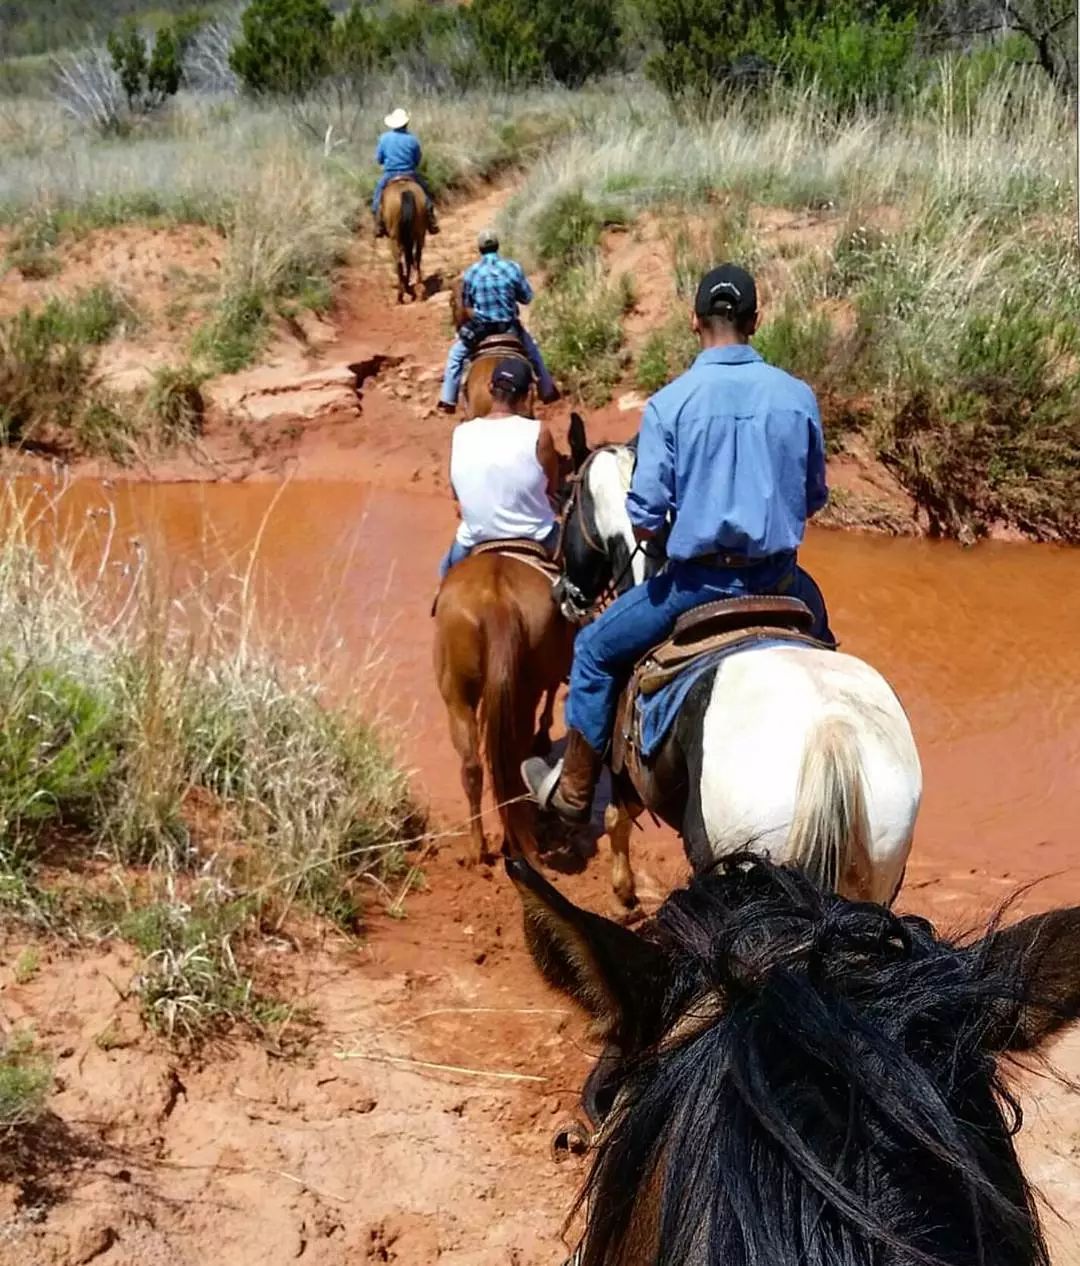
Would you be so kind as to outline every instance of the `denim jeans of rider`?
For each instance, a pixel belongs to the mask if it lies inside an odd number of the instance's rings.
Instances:
[[[457,337],[452,345],[447,360],[440,400],[448,404],[457,404],[462,374],[470,353],[466,343]],[[554,393],[554,383],[544,361],[538,345],[526,329],[519,322],[516,329],[536,375],[541,397],[548,397]]]
[[[752,594],[781,594],[801,599],[815,615],[814,636],[832,641],[823,596],[813,579],[796,564],[794,555],[784,555],[747,568],[728,569],[709,567],[692,562],[670,562],[661,573],[619,597],[598,619],[581,631],[576,640],[566,711],[567,724],[581,733],[597,753],[604,753],[610,738],[619,694],[636,660],[670,634],[679,616],[709,601]]]

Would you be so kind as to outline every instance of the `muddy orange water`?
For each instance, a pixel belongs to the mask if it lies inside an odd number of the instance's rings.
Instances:
[[[1080,892],[1080,551],[991,542],[969,550],[948,543],[812,531],[802,556],[827,592],[833,624],[846,649],[874,664],[894,684],[910,713],[925,771],[926,791],[910,878],[914,887],[948,874],[950,889],[965,890],[965,872],[974,872],[972,889],[991,899],[995,888],[1058,873],[1053,892]],[[191,568],[244,571],[254,551],[263,618],[287,628],[291,652],[302,657],[317,655],[346,676],[365,668],[376,699],[397,726],[401,750],[440,817],[463,816],[455,765],[430,667],[430,605],[437,562],[454,526],[449,502],[423,494],[368,490],[354,483],[297,483],[276,487],[265,485],[74,485],[65,498],[72,522],[110,503],[115,512],[117,549],[136,535],[180,574]]]

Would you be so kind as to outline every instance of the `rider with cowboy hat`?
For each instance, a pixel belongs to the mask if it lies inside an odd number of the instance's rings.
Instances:
[[[373,194],[372,208],[377,237],[387,236],[381,215],[381,201],[384,189],[391,180],[408,176],[421,186],[427,197],[428,231],[436,235],[439,231],[436,219],[434,196],[426,179],[419,171],[422,158],[420,142],[408,129],[410,115],[405,109],[398,107],[385,117],[384,122],[387,129],[379,138],[374,160],[384,169]]]
[[[814,635],[831,643],[824,601],[815,583],[796,563],[807,520],[827,502],[824,443],[817,402],[810,386],[765,362],[749,343],[759,321],[755,280],[741,268],[728,263],[705,274],[697,291],[691,323],[703,349],[689,370],[652,397],[644,410],[627,510],[639,543],[667,533],[667,565],[658,574],[621,596],[576,638],[566,715],[569,737],[563,761],[552,765],[541,758],[526,760],[521,773],[535,800],[569,822],[589,819],[597,776],[611,735],[619,692],[630,670],[643,654],[669,636],[679,616],[706,602],[741,595],[783,593],[803,600],[815,614]]]

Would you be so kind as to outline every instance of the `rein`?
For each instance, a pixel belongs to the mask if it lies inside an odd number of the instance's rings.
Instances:
[[[583,623],[601,611],[619,595],[620,587],[631,572],[635,560],[644,550],[645,542],[637,541],[625,565],[591,602],[566,575],[564,543],[568,524],[575,516],[586,545],[595,553],[609,558],[609,550],[604,543],[597,541],[589,526],[581,495],[581,487],[595,452],[604,451],[598,448],[569,479],[570,489],[559,524],[560,532],[557,560],[564,568],[561,583],[563,597],[575,620]]]

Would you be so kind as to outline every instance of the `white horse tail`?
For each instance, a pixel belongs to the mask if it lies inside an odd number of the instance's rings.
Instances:
[[[856,733],[848,721],[838,716],[831,716],[818,723],[809,736],[802,758],[791,828],[787,840],[787,861],[802,868],[821,888],[858,900],[872,897],[872,872],[870,860],[870,831]]]

